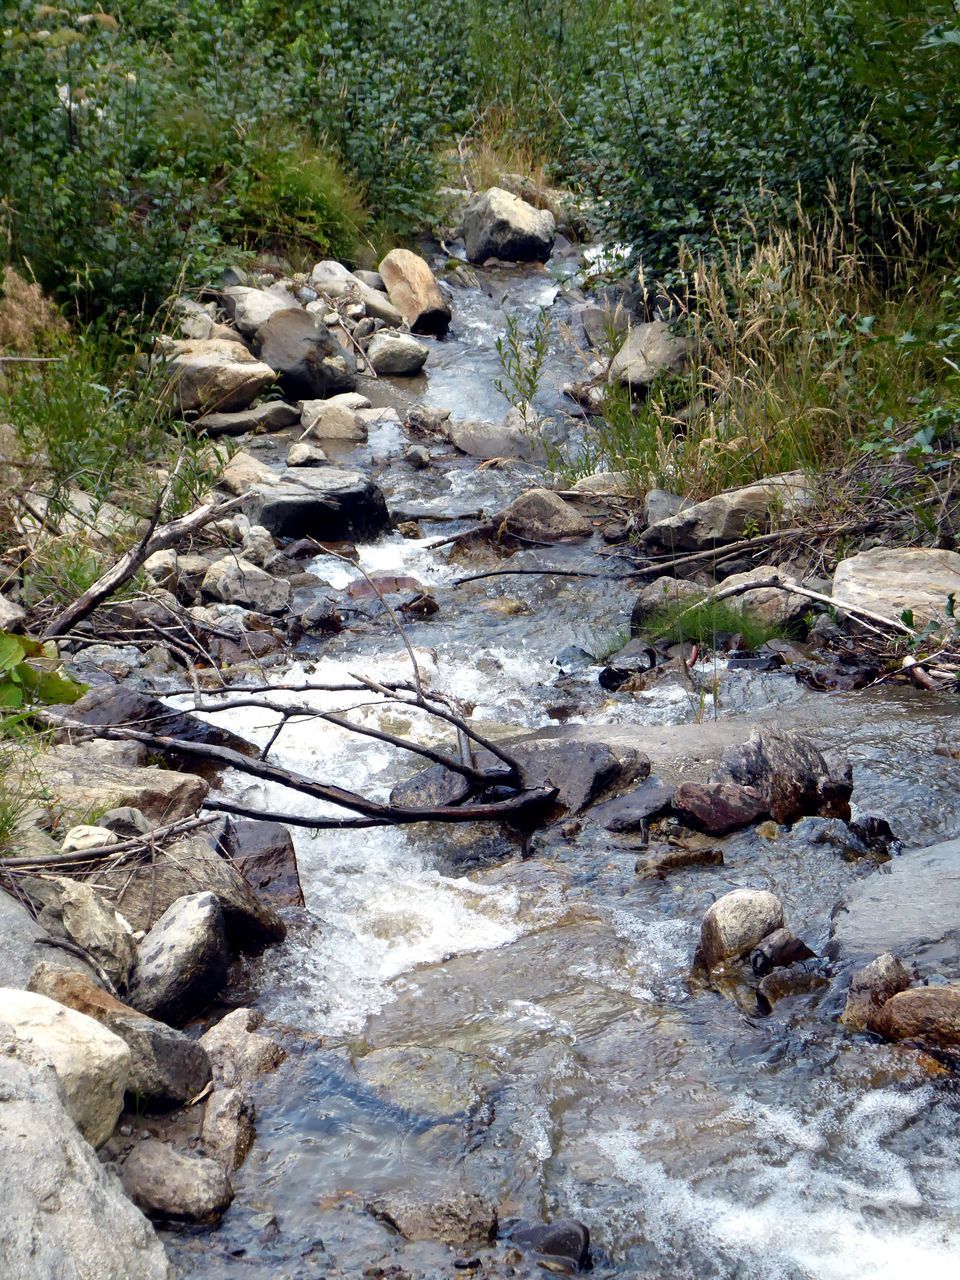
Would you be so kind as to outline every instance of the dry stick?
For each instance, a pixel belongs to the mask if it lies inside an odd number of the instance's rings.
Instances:
[[[156,512],[145,535],[86,591],[51,621],[41,635],[43,640],[64,636],[136,573],[148,557],[156,552],[177,544],[185,537],[236,508],[243,500],[241,496],[224,501],[205,504],[188,514],[158,527],[156,522],[160,514]]]
[[[206,817],[191,817],[160,827],[139,837],[109,845],[99,846],[66,854],[61,853],[50,855],[26,856],[0,859],[0,869],[9,869],[50,865],[65,867],[80,863],[100,861],[116,855],[150,847],[158,840],[183,834],[198,827],[209,825],[214,819]]]
[[[541,788],[520,793],[509,799],[492,803],[470,804],[421,810],[416,817],[413,810],[395,809],[389,816],[361,818],[335,818],[309,817],[299,814],[240,805],[230,800],[204,800],[201,807],[217,812],[224,812],[243,818],[250,818],[318,830],[370,829],[380,826],[411,824],[419,822],[438,822],[497,821],[514,816],[521,816],[529,810],[549,804],[557,796],[554,789]]]
[[[232,749],[112,726],[90,726],[48,713],[49,718],[62,727],[82,731],[92,737],[118,741],[138,741],[159,751],[173,751],[214,761],[265,781],[272,782],[309,796],[381,821],[385,824],[429,821],[456,822],[494,818],[547,802],[556,794],[553,788],[528,789],[510,800],[472,806],[405,808],[375,802],[335,785],[319,783],[305,776],[258,759],[247,757]]]

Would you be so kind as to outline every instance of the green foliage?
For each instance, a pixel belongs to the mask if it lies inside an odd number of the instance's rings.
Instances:
[[[58,663],[55,648],[52,655],[46,652],[43,645],[27,637],[0,632],[0,712],[19,709],[28,705],[70,703],[74,702],[86,692],[87,687],[60,674],[56,668]]]
[[[540,308],[529,333],[525,335],[519,316],[508,315],[505,335],[496,338],[496,348],[503,377],[495,380],[495,387],[509,403],[525,412],[533,403],[539,388],[550,343],[550,318],[545,308]]]
[[[721,648],[723,641],[739,635],[745,648],[755,649],[766,641],[783,634],[783,628],[763,621],[746,609],[736,607],[725,601],[704,600],[699,602],[688,598],[667,602],[644,621],[643,631],[649,638],[670,643],[693,642],[704,648]]]

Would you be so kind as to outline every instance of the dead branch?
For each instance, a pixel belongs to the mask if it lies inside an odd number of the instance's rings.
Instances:
[[[86,863],[94,863],[120,855],[152,847],[158,842],[168,838],[177,838],[195,829],[209,825],[216,820],[212,817],[202,816],[178,820],[145,833],[141,836],[113,844],[94,847],[69,853],[1,858],[0,871],[20,870],[53,866],[57,868],[73,868]]]

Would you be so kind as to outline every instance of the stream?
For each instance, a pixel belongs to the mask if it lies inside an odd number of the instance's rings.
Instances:
[[[286,1030],[287,1062],[257,1084],[257,1143],[235,1178],[236,1200],[215,1232],[165,1232],[164,1240],[182,1274],[212,1280],[451,1275],[455,1260],[486,1276],[543,1275],[534,1261],[503,1244],[460,1253],[436,1242],[407,1243],[364,1210],[364,1199],[402,1188],[425,1200],[464,1185],[498,1205],[501,1223],[576,1218],[591,1228],[595,1274],[677,1280],[953,1280],[960,1270],[960,1098],[956,1078],[920,1053],[843,1031],[844,974],[885,947],[840,949],[826,989],[780,1002],[766,1018],[734,993],[697,992],[688,982],[702,911],[732,887],[768,887],[782,898],[788,925],[820,955],[828,949],[838,905],[890,868],[848,859],[808,819],[770,839],[752,828],[723,839],[724,866],[682,868],[662,880],[636,876],[637,843],[597,828],[536,834],[524,848],[498,830],[431,827],[295,834],[306,908],[290,912],[288,941],[243,966],[236,994]],[[542,728],[641,748],[665,780],[705,777],[718,751],[763,724],[798,728],[854,764],[854,813],[885,816],[908,849],[960,836],[960,761],[934,752],[955,730],[956,701],[910,691],[816,694],[785,672],[728,671],[722,657],[697,664],[701,698],[666,679],[643,694],[611,693],[599,687],[597,656],[625,641],[635,589],[622,580],[502,575],[454,588],[456,576],[506,565],[496,547],[429,547],[501,508],[542,474],[532,465],[485,466],[445,449],[421,472],[401,461],[407,437],[388,421],[341,459],[374,472],[396,519],[420,521],[421,539],[391,534],[357,549],[366,572],[416,579],[441,605],[435,617],[404,622],[426,682],[458,698],[494,737]],[[499,419],[508,406],[492,385],[501,374],[495,343],[512,314],[528,327],[549,306],[553,339],[536,407],[554,414],[561,382],[581,376],[567,339],[575,260],[540,268],[475,272],[477,285],[457,287],[450,337],[431,343],[425,379],[362,386],[376,405],[420,400],[452,409],[453,417]],[[319,721],[295,722],[279,735],[273,760],[380,799],[418,768],[417,758]],[[267,676],[273,682],[409,676],[409,656],[377,602],[358,598],[340,636],[306,641]],[[589,543],[517,551],[509,567],[610,568],[599,536]],[[433,743],[449,741],[410,707],[369,707],[353,714]],[[923,971],[960,979],[957,934],[908,955]],[[252,807],[289,808],[290,795],[245,777],[227,776],[223,789]],[[224,712],[219,721],[262,745],[275,717],[251,709]],[[337,593],[362,580],[358,568],[321,556],[307,566]],[[288,439],[259,437],[265,461],[280,461]],[[343,707],[344,694],[314,694],[317,708]]]

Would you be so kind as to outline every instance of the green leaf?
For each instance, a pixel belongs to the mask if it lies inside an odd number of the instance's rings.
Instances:
[[[10,670],[22,661],[27,654],[21,638],[10,634],[0,632],[0,674]]]
[[[87,690],[88,686],[55,672],[39,670],[25,663],[16,669],[24,688],[31,701],[52,704],[60,703],[71,704],[79,699]]]
[[[22,706],[24,700],[22,688],[12,683],[6,682],[0,683],[0,709],[15,709]]]

